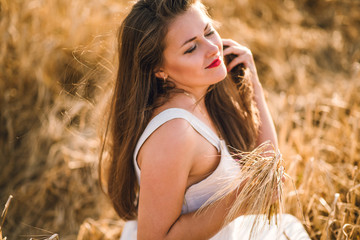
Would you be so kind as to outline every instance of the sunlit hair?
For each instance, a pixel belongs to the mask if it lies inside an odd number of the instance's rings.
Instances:
[[[118,55],[119,66],[110,111],[110,118],[107,137],[104,142],[110,150],[110,163],[107,178],[107,192],[118,215],[125,220],[135,219],[137,215],[137,199],[139,187],[137,180],[133,163],[133,154],[138,140],[152,117],[153,110],[169,98],[169,92],[177,90],[171,84],[155,77],[154,70],[163,64],[163,52],[165,48],[165,38],[169,25],[174,18],[185,12],[194,4],[207,14],[205,8],[200,1],[192,0],[140,0],[135,3],[130,12],[120,26],[118,38]],[[252,91],[249,83],[245,78],[239,89],[229,77],[222,81],[209,87],[208,92],[205,97],[206,106],[212,119],[219,129],[222,136],[227,144],[237,149],[247,151],[254,148],[257,136],[258,122],[257,112],[252,101]]]

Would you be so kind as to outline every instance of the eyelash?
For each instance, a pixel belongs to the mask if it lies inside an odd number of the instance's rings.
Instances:
[[[196,45],[194,45],[194,46],[187,50],[184,54],[192,53],[196,48]],[[204,36],[208,37],[214,34],[215,32],[216,31],[212,30]]]

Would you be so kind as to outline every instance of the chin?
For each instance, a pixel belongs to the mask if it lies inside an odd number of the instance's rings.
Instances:
[[[227,75],[227,71],[224,65],[221,66],[220,65],[216,72],[212,74],[212,78],[214,78],[215,83],[219,82],[223,80],[224,80]]]
[[[222,75],[216,76],[218,75],[214,76],[214,74],[211,78],[211,81],[209,83],[210,85],[215,84],[224,80],[226,76],[227,75]]]

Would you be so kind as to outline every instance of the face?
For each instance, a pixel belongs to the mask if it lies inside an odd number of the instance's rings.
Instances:
[[[223,61],[222,42],[219,35],[212,26],[211,21],[206,14],[205,15],[198,5],[194,5],[183,14],[176,17],[169,27],[165,40],[164,61],[163,65],[160,69],[161,77],[168,76],[168,80],[174,82],[177,88],[183,89],[195,95],[201,94],[206,91],[209,85],[216,83],[224,79],[227,72]]]

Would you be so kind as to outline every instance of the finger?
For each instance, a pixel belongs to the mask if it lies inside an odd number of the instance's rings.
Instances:
[[[223,46],[228,46],[227,50],[228,49],[234,47],[234,49],[237,48],[242,50],[251,51],[247,47],[231,39],[222,39],[223,43]]]
[[[231,71],[231,69],[238,65],[238,64],[243,63],[247,69],[250,65],[250,58],[246,55],[241,55],[239,56],[238,56],[231,61],[227,66],[227,70],[230,71]]]
[[[253,56],[248,52],[243,50],[235,49],[226,49],[226,51],[224,51],[223,56],[225,57],[229,55],[235,55],[235,57],[237,57],[248,58],[249,60],[253,59]]]
[[[224,56],[234,53],[236,51],[232,45],[231,47],[229,47],[223,50],[223,54]]]
[[[240,55],[238,56],[243,55],[248,55],[250,59],[251,57],[252,59],[252,54],[250,50],[250,49],[247,48],[242,46],[233,46],[228,48],[227,47],[224,51],[223,49],[223,55],[225,56],[231,54]]]
[[[241,45],[239,44],[233,40],[231,39],[222,39],[223,45],[228,46]]]
[[[223,46],[234,47],[245,47],[245,46],[231,39],[222,39]]]

